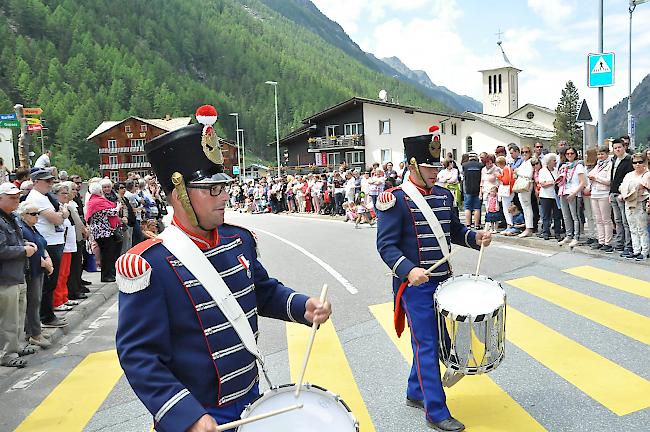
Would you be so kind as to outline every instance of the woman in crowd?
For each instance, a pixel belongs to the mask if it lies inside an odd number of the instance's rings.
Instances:
[[[294,189],[295,181],[293,175],[287,175],[286,192],[287,208],[288,213],[292,213],[296,211],[296,204],[294,198]]]
[[[105,197],[109,200],[114,203],[117,203],[117,195],[115,191],[113,189],[113,183],[110,179],[106,178],[104,178],[100,180],[100,184],[102,188],[102,192],[104,196]]]
[[[297,211],[303,213],[304,213],[306,209],[306,205],[305,198],[303,191],[304,181],[301,175],[297,175],[293,187],[293,192],[296,203]]]
[[[311,194],[314,211],[317,215],[321,213],[321,206],[323,185],[327,183],[323,181],[321,176],[317,175],[314,178],[315,181],[311,187]]]
[[[70,216],[64,220],[63,226],[64,232],[64,247],[56,287],[53,294],[53,303],[54,311],[69,311],[74,306],[79,303],[75,300],[68,299],[68,281],[70,274],[72,256],[77,250],[76,232],[70,220]],[[69,208],[68,204],[70,200],[70,191],[68,182],[64,182],[53,185],[52,192],[56,197],[61,207],[68,209],[68,214],[77,210]]]
[[[102,186],[98,183],[92,183],[88,185],[91,196],[86,207],[86,219],[89,226],[90,232],[97,243],[98,243],[101,256],[101,282],[115,282],[115,263],[118,257],[121,246],[121,234],[116,232],[120,225],[117,205],[102,195]]]
[[[346,177],[346,181],[344,185],[345,193],[345,200],[348,202],[354,203],[355,199],[355,192],[356,182],[354,177],[353,177],[351,172],[348,172],[345,177]]]
[[[384,186],[385,182],[384,171],[379,168],[372,170],[372,176],[368,179],[369,189],[369,195],[371,199],[373,204],[373,208],[375,208],[378,195],[382,193]]]
[[[68,299],[73,301],[87,298],[82,280],[83,266],[83,255],[85,247],[85,241],[88,237],[88,232],[84,222],[81,218],[76,197],[77,198],[80,186],[76,185],[73,181],[67,181],[62,184],[68,187],[69,192],[69,199],[67,206],[70,211],[70,215],[69,219],[73,227],[75,233],[77,249],[71,256],[70,273],[67,284],[68,290]]]
[[[520,166],[514,170],[515,172],[516,179],[522,178],[528,182],[528,187],[527,189],[517,193],[523,211],[525,223],[525,230],[517,237],[530,237],[533,233],[534,221],[534,217],[531,198],[531,190],[533,182],[534,169],[531,160],[532,152],[530,146],[523,146],[521,152],[523,160]]]
[[[444,169],[439,171],[437,179],[438,184],[446,188],[451,191],[454,196],[456,206],[460,208],[461,200],[459,170],[455,168],[454,163],[452,159],[445,159],[443,162]]]
[[[634,170],[626,174],[620,187],[621,195],[625,201],[625,210],[630,230],[633,250],[631,255],[626,256],[627,259],[634,259],[638,261],[642,261],[649,257],[650,250],[649,239],[647,230],[648,220],[648,215],[646,211],[647,202],[650,196],[650,172],[648,168],[648,161],[645,153],[635,153],[632,157],[632,162]]]
[[[513,224],[512,215],[508,210],[513,201],[515,194],[514,196],[513,188],[515,180],[514,172],[511,166],[507,164],[506,156],[498,156],[496,159],[496,164],[502,172],[496,176],[499,181],[498,194],[501,201],[501,208],[503,209],[504,217],[506,221],[507,229],[512,228]]]
[[[27,300],[25,320],[25,329],[26,337],[29,343],[45,349],[49,347],[51,343],[42,332],[40,316],[40,306],[42,295],[42,291],[44,271],[51,275],[53,271],[53,264],[46,249],[48,243],[35,227],[40,211],[37,205],[32,202],[22,202],[17,209],[19,216],[18,222],[21,228],[24,240],[29,241],[37,245],[37,251],[28,260],[28,265],[26,269],[26,278],[27,291],[26,296]]]
[[[579,242],[582,232],[582,224],[579,216],[578,199],[586,185],[586,175],[584,165],[578,161],[576,148],[568,147],[565,153],[567,159],[566,163],[562,165],[559,171],[559,192],[566,233],[566,237],[558,244],[563,245],[567,244],[571,247],[576,246]]]
[[[542,225],[542,235],[544,240],[549,240],[550,236],[550,226],[552,220],[555,238],[560,240],[561,236],[561,222],[562,214],[558,204],[559,201],[556,189],[556,181],[558,174],[556,167],[557,163],[557,155],[554,153],[548,153],[543,158],[543,167],[540,169],[538,177],[540,205],[541,205],[543,218]]]
[[[344,184],[344,180],[341,176],[339,172],[335,172],[332,180],[333,184],[334,194],[334,210],[332,215],[344,215],[345,212],[342,206],[344,198],[344,191],[345,193]]]
[[[612,165],[609,155],[609,146],[603,146],[598,149],[597,156],[598,160],[596,165],[589,171],[588,175],[591,185],[591,208],[596,220],[597,240],[599,241],[592,246],[593,249],[599,249],[604,252],[609,253],[613,253],[614,249],[611,245],[613,235],[612,208],[609,200],[610,184]]]
[[[484,163],[484,166],[481,170],[481,175],[480,196],[484,205],[487,206],[488,197],[491,190],[496,187],[498,189],[500,169],[495,163],[495,156],[491,154],[486,153],[483,159]]]

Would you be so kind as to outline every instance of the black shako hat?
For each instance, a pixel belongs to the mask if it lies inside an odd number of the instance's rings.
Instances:
[[[171,177],[176,173],[181,174],[185,184],[209,183],[228,183],[234,180],[224,172],[223,159],[217,139],[209,141],[204,138],[204,124],[197,123],[166,133],[155,138],[145,144],[145,152],[148,160],[159,181],[166,193],[170,193],[175,188]]]
[[[441,146],[439,130],[438,126],[432,126],[429,130],[430,134],[409,137],[403,138],[405,154],[407,163],[427,167],[441,167]]]

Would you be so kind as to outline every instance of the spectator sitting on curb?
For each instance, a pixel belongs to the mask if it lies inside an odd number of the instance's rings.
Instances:
[[[502,234],[508,236],[515,236],[521,233],[525,228],[525,222],[524,217],[516,205],[512,204],[508,209],[508,211],[512,217],[513,225],[511,228],[507,228],[506,230],[502,231]]]

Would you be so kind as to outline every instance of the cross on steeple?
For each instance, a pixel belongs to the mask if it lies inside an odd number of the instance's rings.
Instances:
[[[496,35],[498,39],[498,42],[499,44],[502,40],[503,32],[499,29],[497,33],[494,35]]]

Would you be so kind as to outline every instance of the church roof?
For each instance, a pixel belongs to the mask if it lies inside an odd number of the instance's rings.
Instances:
[[[531,121],[508,118],[485,114],[468,112],[467,114],[472,116],[479,120],[523,138],[531,138],[549,141],[553,139],[555,134],[554,130],[545,127],[537,123]]]
[[[534,108],[552,115],[556,115],[555,111],[549,108],[534,104],[530,103],[528,103],[508,114],[508,117],[514,116],[516,114],[527,109]]]
[[[512,65],[503,48],[501,40],[497,42],[498,47],[491,61],[490,67],[484,69],[479,71],[480,72],[506,68],[511,68],[521,71],[521,70]]]
[[[131,116],[127,118],[119,121],[103,121],[85,140],[90,140],[120,124],[127,120],[132,118],[151,125],[163,130],[167,132],[175,130],[188,125],[191,121],[192,117],[183,117],[164,119],[146,119],[135,116]]]

